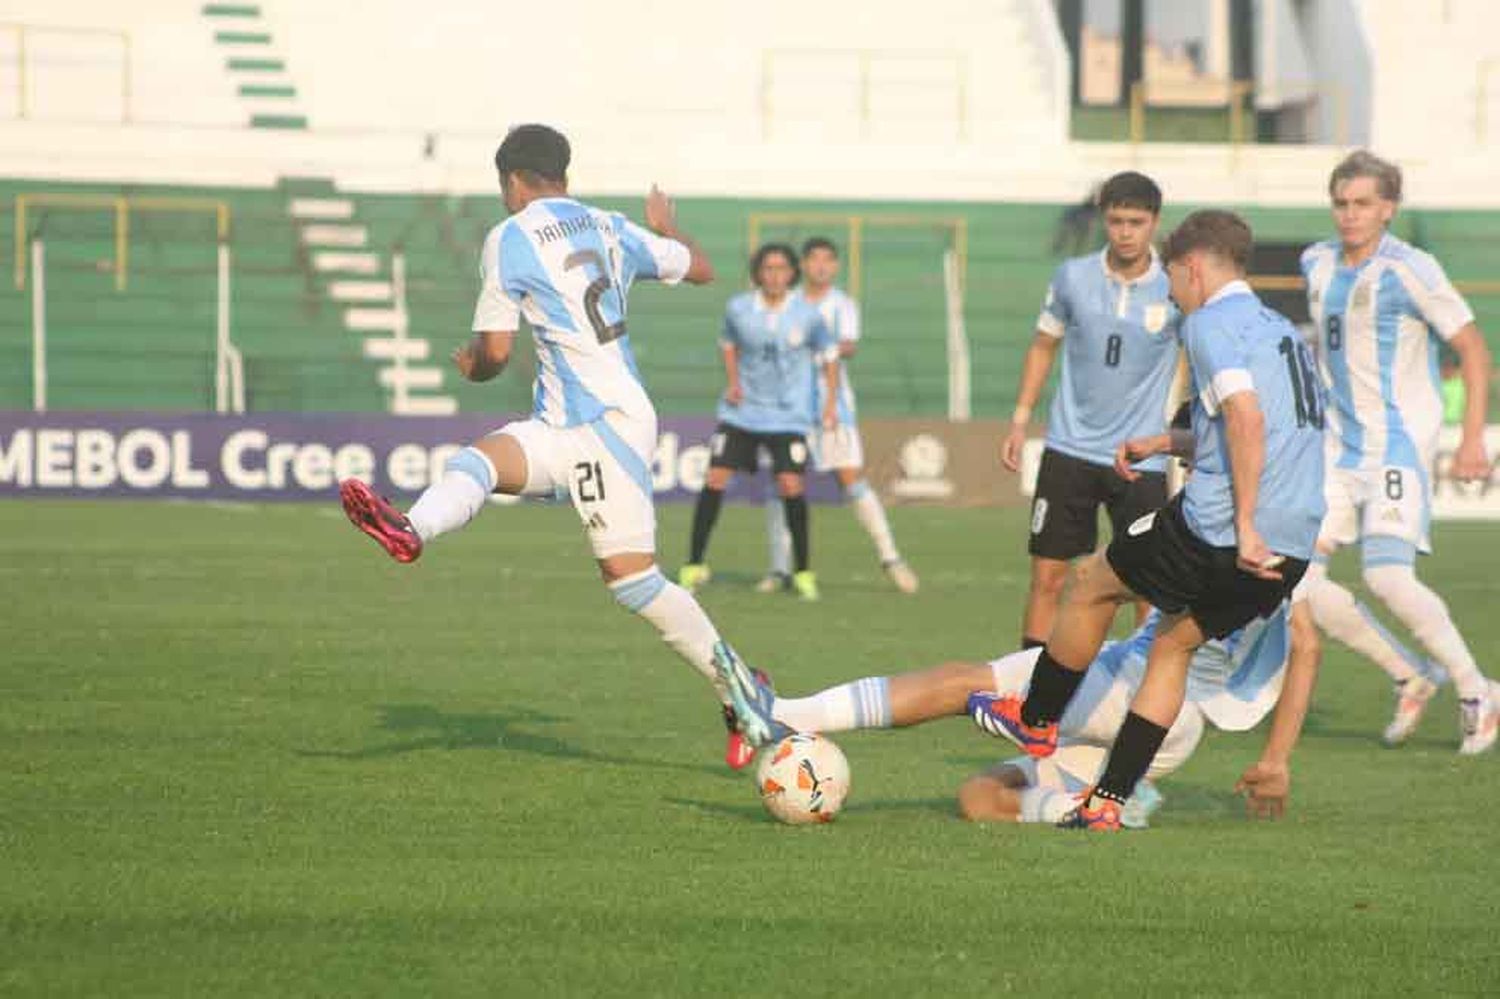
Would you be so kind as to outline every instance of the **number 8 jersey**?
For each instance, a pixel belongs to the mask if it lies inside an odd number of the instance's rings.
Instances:
[[[1443,417],[1436,338],[1449,339],[1475,318],[1467,303],[1450,284],[1440,265],[1428,254],[1387,233],[1372,256],[1357,267],[1343,267],[1338,240],[1316,243],[1303,252],[1300,265],[1307,280],[1310,314],[1318,329],[1320,364],[1331,394],[1329,456],[1337,468],[1368,469],[1394,466],[1426,472],[1433,459]]]
[[[573,427],[591,423],[613,410],[630,420],[655,419],[655,411],[641,381],[626,329],[627,291],[635,280],[658,280],[672,285],[682,280],[690,264],[690,252],[682,243],[653,234],[619,214],[596,209],[566,197],[540,198],[489,231],[481,255],[482,286],[471,327],[476,331],[515,331],[523,314],[531,326],[538,360],[532,413],[536,419],[553,427]]]
[[[1054,275],[1036,326],[1042,334],[1062,339],[1062,365],[1048,420],[1046,447],[1070,456],[1104,466],[1113,465],[1115,447],[1127,439],[1163,432],[1169,415],[1165,411],[1178,353],[1177,333],[1181,315],[1168,297],[1168,280],[1155,255],[1145,273],[1131,281],[1120,277],[1108,267],[1107,250],[1063,262]],[[1166,467],[1164,456],[1141,463],[1142,470],[1161,471]]]

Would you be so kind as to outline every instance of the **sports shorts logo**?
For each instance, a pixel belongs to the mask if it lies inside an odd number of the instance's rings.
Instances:
[[[1048,502],[1046,498],[1038,497],[1034,504],[1031,522],[1031,533],[1035,535],[1040,533],[1045,525],[1048,508]]]
[[[1128,536],[1137,537],[1148,532],[1153,528],[1157,512],[1153,511],[1140,517],[1129,525],[1126,532]]]
[[[799,440],[791,442],[789,446],[789,454],[793,462],[799,465],[806,462],[808,453],[805,443]]]

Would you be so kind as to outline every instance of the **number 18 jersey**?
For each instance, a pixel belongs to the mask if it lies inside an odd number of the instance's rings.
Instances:
[[[1154,255],[1149,269],[1136,280],[1122,279],[1108,268],[1107,251],[1067,260],[1055,272],[1036,326],[1041,333],[1062,339],[1061,370],[1048,421],[1046,447],[1099,465],[1112,466],[1116,446],[1128,439],[1164,431],[1168,414],[1165,409],[1178,355],[1179,312],[1169,299],[1167,277]],[[1166,467],[1164,456],[1140,463],[1143,470],[1160,471]]]
[[[481,255],[482,286],[471,327],[476,331],[515,331],[523,314],[532,328],[538,366],[533,397],[533,417],[553,427],[572,427],[592,423],[611,410],[631,419],[655,419],[655,411],[641,381],[626,329],[627,292],[635,280],[657,280],[673,285],[686,276],[691,252],[681,242],[657,236],[616,213],[602,211],[566,197],[540,198],[489,231]]]

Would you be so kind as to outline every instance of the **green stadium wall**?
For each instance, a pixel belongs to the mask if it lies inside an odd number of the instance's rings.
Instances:
[[[711,410],[722,380],[716,342],[723,305],[743,285],[751,217],[764,213],[832,214],[866,219],[862,264],[865,341],[853,371],[862,413],[890,417],[939,415],[946,411],[945,327],[941,256],[948,239],[937,219],[962,218],[967,223],[966,323],[971,345],[974,416],[1003,417],[1012,407],[1019,367],[1049,275],[1060,259],[1051,250],[1060,205],[803,201],[726,199],[681,200],[680,217],[718,264],[721,279],[709,288],[640,287],[633,295],[629,329],[644,376],[662,413],[686,415]],[[113,216],[106,210],[32,209],[27,228],[43,219],[48,251],[49,404],[51,409],[202,410],[213,406],[215,232],[212,216],[134,210],[131,215],[127,289],[115,290]],[[363,357],[363,336],[343,328],[342,307],[326,295],[327,277],[314,271],[287,202],[299,193],[335,193],[327,181],[294,181],[269,189],[157,187],[0,182],[0,409],[31,407],[31,294],[14,283],[16,194],[35,192],[207,197],[232,206],[233,336],[245,359],[247,407],[252,411],[385,411],[389,393],[378,381],[378,364]],[[387,275],[392,247],[406,252],[411,335],[431,340],[435,367],[467,333],[477,281],[477,251],[484,233],[503,213],[497,197],[336,192],[351,200]],[[1403,211],[1397,231],[1436,252],[1456,281],[1500,279],[1500,249],[1491,240],[1500,212]],[[532,360],[528,346],[512,371],[486,386],[466,385],[445,369],[440,390],[456,398],[460,412],[510,412],[528,408]],[[1324,236],[1329,222],[1321,209],[1242,208],[1262,240],[1309,241]],[[843,226],[766,225],[763,235],[799,239],[824,230],[843,243]],[[1500,329],[1500,295],[1471,295],[1482,325]],[[879,226],[873,220],[890,215],[931,218],[933,225]],[[603,197],[598,204],[639,214],[640,201]],[[1189,210],[1186,206],[1165,212],[1164,227]]]

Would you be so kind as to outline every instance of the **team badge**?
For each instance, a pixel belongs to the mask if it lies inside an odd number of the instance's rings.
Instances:
[[[794,348],[800,348],[803,344],[805,340],[805,331],[799,326],[793,326],[789,331],[787,335],[787,340],[790,347]]]
[[[1167,305],[1163,303],[1152,303],[1145,307],[1143,315],[1143,324],[1146,331],[1151,334],[1159,334],[1165,328],[1169,314]]]
[[[1356,286],[1353,293],[1351,304],[1353,308],[1368,308],[1371,302],[1371,289],[1369,284],[1363,283]]]

